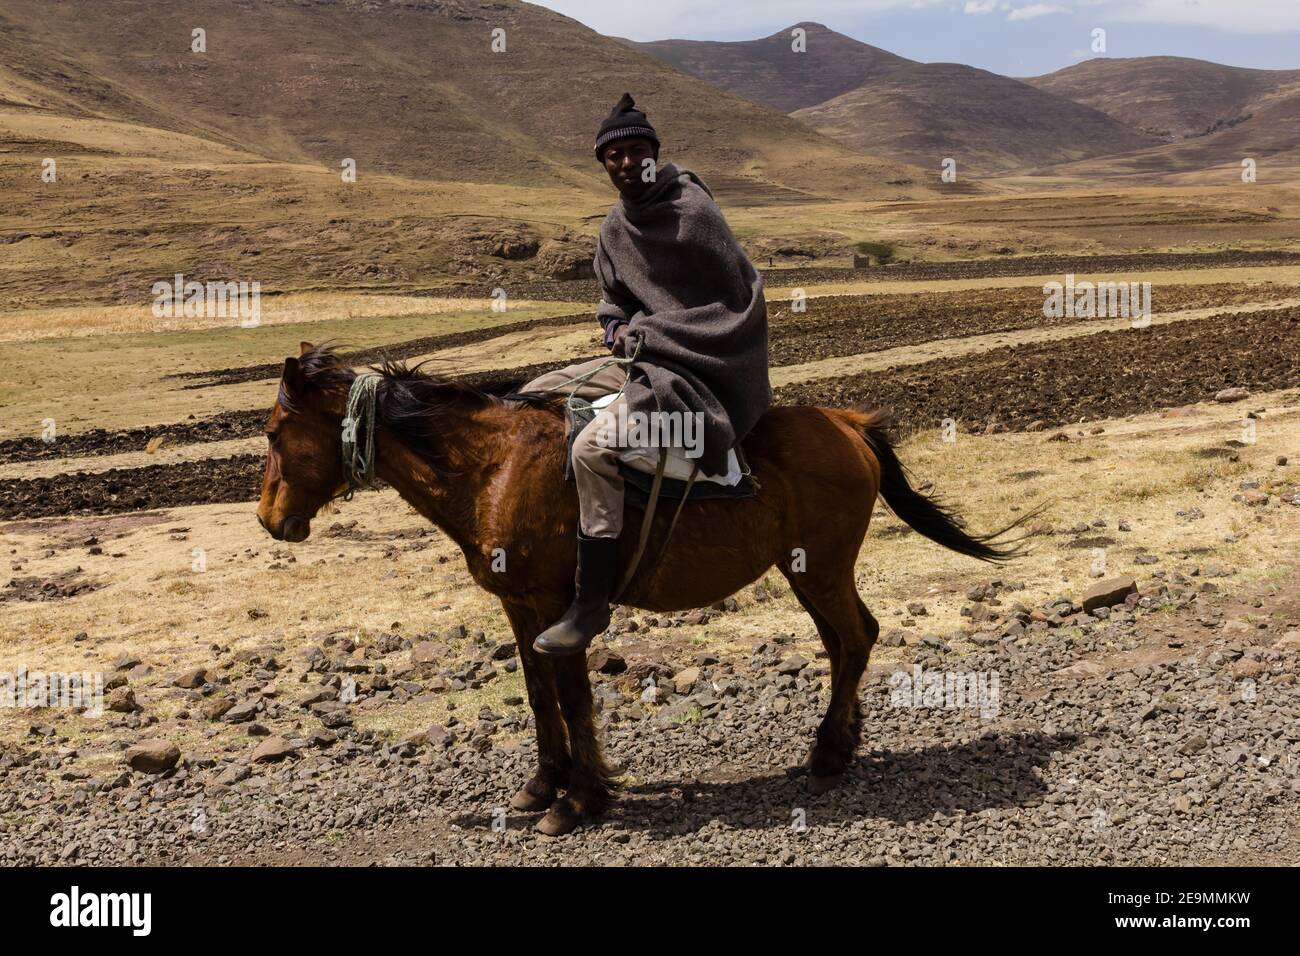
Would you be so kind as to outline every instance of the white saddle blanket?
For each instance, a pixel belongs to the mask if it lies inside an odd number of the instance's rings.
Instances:
[[[620,461],[637,470],[652,475],[656,473],[659,461],[659,448],[631,447],[620,452]],[[686,456],[684,448],[669,448],[664,471],[665,477],[685,481],[689,481],[695,462]],[[725,475],[707,475],[702,473],[697,476],[697,481],[708,481],[727,486],[736,486],[743,476],[735,449],[728,451],[728,468]],[[593,401],[592,406],[598,410],[605,408],[616,399],[616,394],[609,394]]]

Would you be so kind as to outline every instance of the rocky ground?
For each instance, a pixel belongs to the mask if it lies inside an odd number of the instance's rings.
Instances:
[[[623,613],[590,657],[608,756],[625,770],[620,800],[604,819],[557,841],[534,832],[533,817],[505,810],[511,793],[530,772],[535,754],[529,719],[482,709],[391,741],[355,726],[362,715],[414,697],[488,683],[518,666],[513,645],[459,633],[405,638],[383,633],[356,643],[344,632],[323,633],[309,649],[286,661],[274,647],[230,653],[214,645],[211,666],[172,675],[164,697],[181,706],[160,722],[162,696],[137,702],[131,684],[150,667],[127,654],[110,677],[106,720],[117,735],[109,758],[68,737],[51,711],[37,712],[25,742],[0,753],[0,861],[7,863],[214,863],[1003,864],[1299,863],[1296,803],[1300,797],[1300,601],[1292,572],[1287,586],[1253,595],[1221,592],[1222,567],[1208,566],[1098,582],[1091,590],[1030,607],[1017,602],[1018,582],[995,579],[968,592],[961,631],[929,634],[925,604],[913,603],[882,637],[898,661],[874,665],[861,687],[864,737],[859,759],[838,790],[813,798],[796,770],[826,701],[827,664],[788,634],[775,634],[736,654],[688,653],[692,643],[638,641],[648,627],[688,632],[730,605],[664,617]],[[166,738],[181,723],[202,725],[209,740],[232,724],[247,731],[247,742],[184,753]]]

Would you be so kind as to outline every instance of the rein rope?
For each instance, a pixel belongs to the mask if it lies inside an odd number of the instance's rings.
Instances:
[[[356,489],[372,484],[375,472],[376,442],[374,425],[377,400],[377,387],[381,377],[373,373],[361,373],[356,376],[349,390],[342,426],[342,469],[348,487],[341,497],[346,501],[351,500]],[[358,441],[358,425],[364,425],[364,444]]]
[[[612,357],[584,374],[572,377],[561,382],[556,386],[556,390],[572,384],[573,386],[568,392],[566,406],[571,413],[591,404],[584,399],[578,398],[576,393],[597,374],[606,369],[618,365],[632,366],[637,360],[642,348],[642,339],[630,332],[628,337],[635,337],[635,348],[631,356],[618,358]],[[614,394],[615,400],[626,390],[627,378]]]

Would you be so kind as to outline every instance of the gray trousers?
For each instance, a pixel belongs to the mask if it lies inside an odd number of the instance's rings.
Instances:
[[[578,435],[573,444],[572,461],[580,508],[580,530],[586,537],[618,537],[623,530],[624,482],[618,467],[619,448],[606,443],[616,432],[619,408],[626,405],[626,396],[622,396],[601,411]],[[567,394],[574,385],[567,380],[587,373],[609,358],[596,358],[541,375],[523,387],[522,391],[554,390]],[[626,379],[626,366],[613,365],[598,372],[577,390],[576,395],[590,401],[619,390]],[[607,430],[601,441],[601,430]]]

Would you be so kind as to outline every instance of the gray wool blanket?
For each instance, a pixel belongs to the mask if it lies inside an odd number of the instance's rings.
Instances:
[[[638,360],[631,368],[626,393],[630,412],[703,413],[703,449],[698,461],[703,474],[725,473],[728,451],[743,438],[772,404],[768,370],[768,325],[761,277],[738,244],[706,185],[693,173],[668,163],[658,170],[657,180],[636,203],[620,197],[601,225],[594,266],[603,294],[597,314],[602,326],[624,321],[643,342]]]

